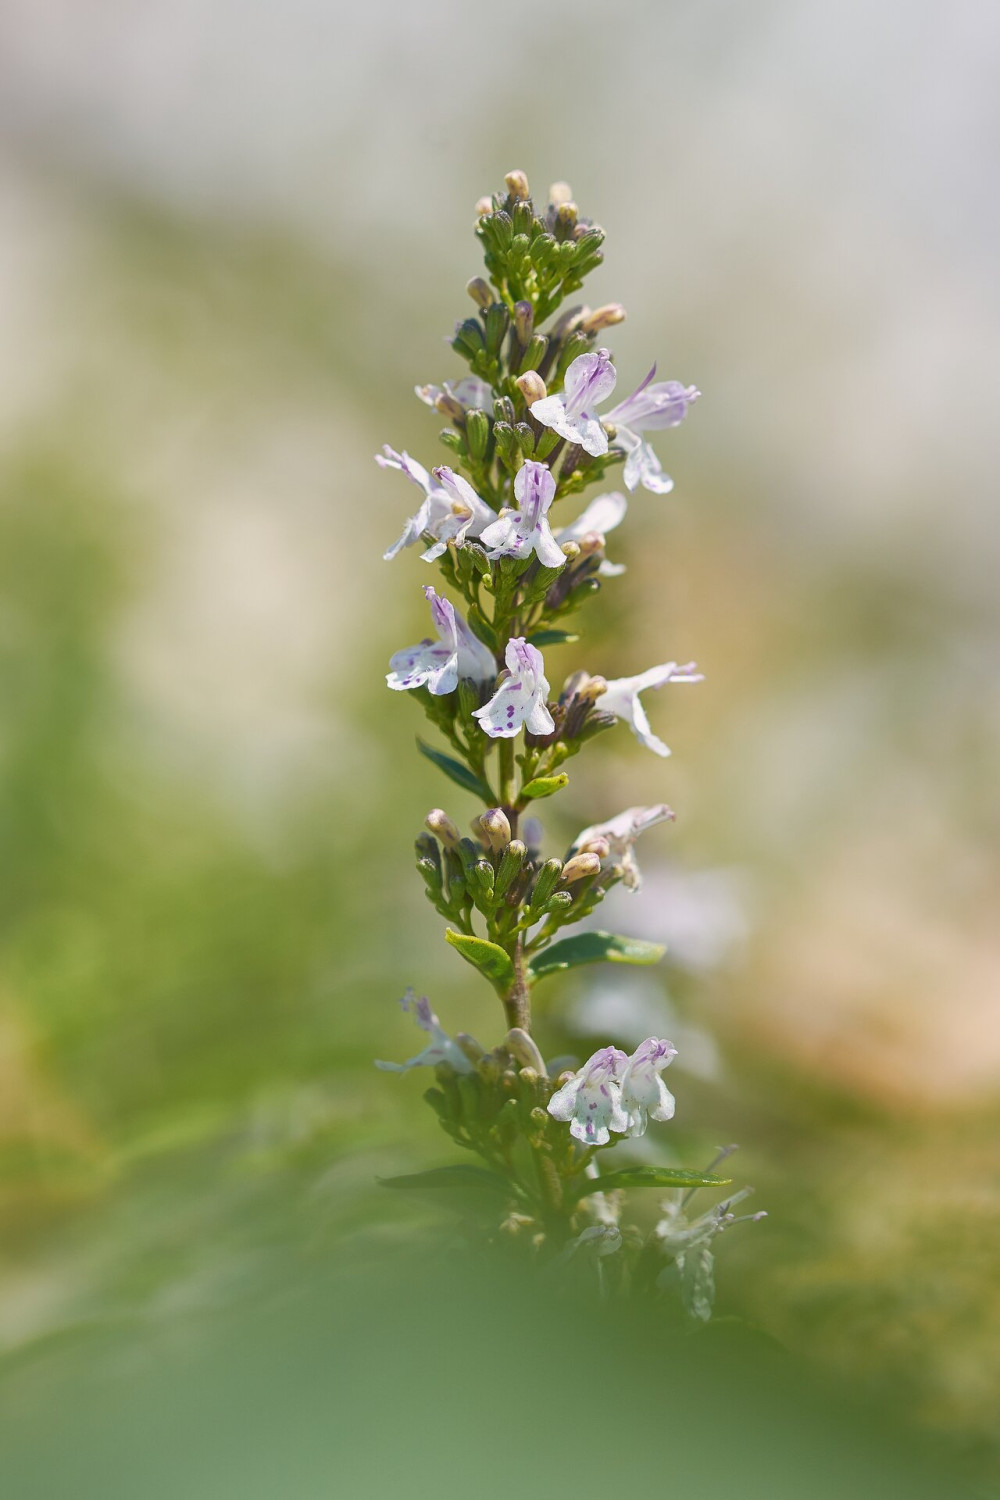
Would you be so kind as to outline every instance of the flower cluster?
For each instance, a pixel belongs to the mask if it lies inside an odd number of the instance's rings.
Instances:
[[[637,487],[662,496],[673,487],[646,435],[679,426],[700,394],[693,385],[655,379],[655,364],[630,395],[610,406],[619,374],[602,336],[626,316],[620,304],[562,306],[602,258],[603,230],[581,215],[566,184],[555,184],[538,207],[522,172],[511,172],[501,193],[478,203],[475,221],[487,272],[467,284],[477,312],[457,323],[451,347],[469,366],[463,378],[417,387],[418,398],[445,418],[450,463],[430,468],[387,444],[375,461],[399,473],[419,492],[419,502],[383,555],[390,561],[416,545],[451,594],[423,584],[433,633],[392,655],[386,684],[416,699],[445,746],[418,741],[421,750],[460,791],[480,804],[468,836],[442,807],[431,810],[416,841],[417,864],[430,902],[446,921],[447,943],[494,988],[504,1010],[504,1037],[491,1049],[443,1029],[428,1000],[408,991],[402,1003],[428,1040],[405,1063],[378,1062],[387,1071],[432,1068],[436,1082],[425,1096],[453,1141],[478,1155],[483,1165],[401,1178],[447,1185],[477,1172],[506,1205],[492,1232],[516,1236],[558,1265],[584,1250],[577,1263],[598,1265],[600,1286],[637,1284],[647,1259],[619,1223],[625,1186],[708,1186],[726,1180],[670,1165],[600,1170],[596,1155],[673,1117],[675,1104],[661,1077],[676,1051],[666,1039],[650,1036],[630,1054],[609,1042],[579,1066],[563,1058],[546,1064],[533,1033],[533,993],[550,975],[597,962],[656,963],[661,946],[586,927],[563,937],[561,932],[589,917],[615,884],[638,890],[637,838],[674,815],[665,804],[633,807],[583,829],[562,856],[546,855],[534,804],[568,786],[567,761],[622,720],[641,743],[660,757],[671,753],[652,728],[642,694],[667,685],[701,682],[695,664],[669,660],[622,678],[577,669],[554,694],[544,654],[577,641],[566,620],[626,569],[607,557],[607,535],[623,523]],[[650,1244],[666,1259],[668,1236],[658,1228]],[[573,514],[573,499],[592,485],[599,492]],[[606,476],[618,464],[623,488],[612,488]]]

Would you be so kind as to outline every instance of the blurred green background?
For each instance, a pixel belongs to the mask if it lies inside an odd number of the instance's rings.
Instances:
[[[679,821],[648,836],[643,895],[607,903],[602,922],[671,943],[663,971],[552,985],[540,1030],[549,1054],[661,1030],[676,1042],[677,1121],[657,1142],[693,1165],[731,1139],[770,1219],[722,1245],[720,1304],[918,1429],[936,1434],[985,1482],[997,1469],[1000,1047],[998,553],[992,433],[997,336],[996,203],[985,187],[996,141],[1000,22],[984,5],[733,3],[482,8],[273,4],[7,0],[0,11],[0,1163],[0,1340],[7,1386],[44,1404],[66,1341],[198,1326],[266,1297],[290,1260],[317,1266],[426,1232],[433,1212],[380,1197],[374,1177],[450,1158],[415,1079],[378,1076],[370,1059],[410,1055],[412,1038],[394,1003],[408,982],[429,993],[445,1024],[496,1042],[500,1019],[448,949],[411,868],[410,847],[426,808],[441,803],[463,822],[473,809],[412,750],[418,712],[382,685],[387,655],[425,631],[419,559],[380,560],[411,506],[406,485],[371,462],[385,440],[430,463],[446,456],[411,386],[460,373],[444,336],[469,307],[462,283],[479,269],[471,205],[516,165],[539,187],[565,176],[609,240],[588,300],[624,300],[630,317],[613,342],[625,391],[658,359],[661,376],[696,382],[705,394],[685,426],[656,444],[678,487],[666,500],[640,492],[610,552],[630,568],[592,607],[586,644],[547,657],[553,681],[582,664],[611,676],[696,657],[707,682],[651,697],[650,713],[675,755],[655,761],[622,730],[589,754],[547,822],[552,848],[630,803],[667,799]]]

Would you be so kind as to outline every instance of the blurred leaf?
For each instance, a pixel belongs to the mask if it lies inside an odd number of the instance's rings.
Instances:
[[[558,629],[543,629],[528,636],[529,643],[538,647],[571,643],[579,641],[579,635]]]
[[[446,940],[471,964],[480,970],[501,993],[509,990],[515,979],[513,964],[505,950],[495,944],[476,936],[458,933],[448,928],[445,933]]]
[[[594,1179],[587,1179],[576,1195],[581,1198],[595,1192],[634,1187],[684,1188],[727,1186],[733,1180],[709,1173],[687,1169],[651,1166],[621,1169]]]
[[[488,803],[492,803],[493,798],[489,788],[468,768],[442,752],[428,745],[418,737],[417,744],[420,752],[437,766],[455,783]]]
[[[537,956],[529,966],[531,977],[536,980],[557,972],[582,965],[604,961],[637,965],[656,963],[666,951],[665,946],[639,939],[628,938],[600,931],[582,933],[557,943]]]
[[[378,1177],[377,1182],[383,1187],[407,1190],[462,1190],[471,1189],[509,1195],[510,1188],[503,1178],[487,1169],[469,1164],[455,1164],[425,1171],[386,1178]]]
[[[552,795],[567,785],[569,779],[567,773],[560,773],[553,775],[534,778],[522,788],[522,796],[531,799],[540,799]]]

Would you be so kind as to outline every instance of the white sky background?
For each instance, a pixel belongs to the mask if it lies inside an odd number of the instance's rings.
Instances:
[[[817,528],[847,546],[896,546],[910,527],[946,590],[992,600],[1000,545],[993,507],[992,427],[1000,312],[995,270],[998,206],[994,175],[1000,125],[1000,10],[981,3],[843,3],[561,4],[478,7],[436,0],[418,6],[271,0],[5,0],[0,15],[0,127],[13,147],[129,185],[195,213],[281,223],[391,277],[400,250],[435,274],[421,279],[421,295],[453,313],[451,279],[473,270],[473,246],[456,234],[456,205],[470,204],[511,165],[524,165],[535,180],[566,176],[612,234],[613,263],[596,292],[626,298],[634,318],[615,342],[628,375],[658,352],[663,374],[698,380],[712,406],[693,441],[738,455],[792,526]]]

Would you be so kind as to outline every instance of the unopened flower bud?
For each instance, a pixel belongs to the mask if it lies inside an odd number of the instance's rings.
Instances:
[[[590,852],[574,854],[563,868],[562,879],[567,885],[578,880],[590,877],[599,873],[601,866],[601,859],[596,853]]]
[[[600,676],[592,676],[584,671],[572,675],[565,683],[564,694],[582,701],[593,702],[607,690],[607,680]]]
[[[493,852],[500,853],[507,848],[511,841],[512,832],[509,820],[503,810],[498,807],[487,810],[479,819],[479,823],[490,847]]]
[[[458,400],[448,393],[443,391],[438,393],[434,400],[435,409],[442,415],[452,421],[461,423],[465,421],[466,417],[465,409]]]
[[[465,415],[466,438],[470,452],[473,458],[480,459],[485,455],[489,439],[490,426],[489,419],[484,411],[478,408],[472,408]]]
[[[453,1039],[464,1054],[473,1064],[477,1064],[485,1055],[485,1050],[477,1040],[467,1033],[460,1032],[455,1034]]]
[[[425,827],[439,839],[446,849],[457,849],[461,839],[460,831],[454,823],[442,809],[432,809],[428,814],[425,820]]]
[[[550,859],[544,863],[537,874],[533,890],[531,895],[530,906],[535,909],[542,907],[551,895],[563,872],[563,866],[561,861],[557,859]]]
[[[488,283],[481,277],[474,277],[467,283],[466,291],[479,307],[485,309],[492,303],[494,295]]]
[[[522,1028],[511,1028],[504,1040],[504,1045],[509,1053],[527,1068],[532,1068],[539,1077],[546,1077],[546,1068],[539,1049],[530,1034]]]
[[[527,852],[525,844],[519,840],[512,840],[507,846],[503,853],[497,872],[494,889],[494,894],[498,899],[504,896],[520,874]]]
[[[533,403],[546,398],[547,394],[547,387],[541,376],[534,370],[529,370],[518,377],[515,383],[529,406]]]
[[[610,844],[606,836],[596,835],[579,844],[576,853],[593,853],[601,860],[608,858],[610,851]]]
[[[603,550],[606,544],[606,538],[600,533],[595,531],[587,533],[579,539],[579,556],[588,557]]]
[[[624,321],[626,316],[624,307],[619,303],[610,303],[602,306],[585,316],[580,325],[583,331],[589,333],[595,333]]]
[[[528,301],[522,300],[515,303],[513,318],[515,330],[518,341],[522,346],[527,344],[532,337],[534,325],[534,314],[532,304]]]
[[[515,169],[505,175],[505,183],[510,193],[514,198],[525,199],[530,198],[530,190],[528,180],[523,170]]]
[[[556,216],[557,224],[567,231],[572,230],[576,225],[578,217],[578,207],[572,200],[567,200],[559,205]]]
[[[493,212],[493,202],[491,196],[485,195],[478,200],[475,206],[475,212],[477,219],[490,214]]]
[[[581,551],[579,544],[572,540],[560,544],[562,551],[568,559],[572,560],[579,556]]]
[[[557,208],[563,204],[572,200],[573,195],[570,185],[564,181],[558,181],[549,187],[549,202]]]

